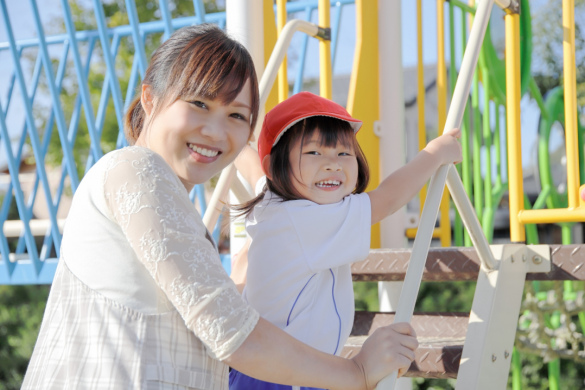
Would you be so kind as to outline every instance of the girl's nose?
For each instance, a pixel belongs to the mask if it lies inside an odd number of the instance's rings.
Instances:
[[[341,164],[335,159],[330,159],[325,165],[325,170],[330,171],[341,171]]]

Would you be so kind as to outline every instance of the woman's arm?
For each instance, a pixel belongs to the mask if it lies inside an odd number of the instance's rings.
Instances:
[[[375,224],[402,207],[415,196],[441,165],[461,162],[461,146],[458,140],[461,134],[459,129],[453,129],[433,140],[408,163],[383,180],[376,189],[368,193],[371,202],[372,218],[371,224]]]
[[[307,386],[340,390],[372,389],[380,380],[393,371],[405,372],[414,359],[414,350],[419,346],[411,325],[404,323],[394,324],[377,330],[368,338],[359,354],[350,360],[318,351],[297,340],[261,317],[255,328],[241,346],[223,362],[248,375],[266,381],[291,385]]]

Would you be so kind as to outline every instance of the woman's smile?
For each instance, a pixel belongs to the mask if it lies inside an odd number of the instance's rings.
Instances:
[[[206,146],[201,146],[196,144],[188,143],[187,145],[190,150],[190,155],[198,162],[209,163],[215,161],[222,152],[219,150]]]

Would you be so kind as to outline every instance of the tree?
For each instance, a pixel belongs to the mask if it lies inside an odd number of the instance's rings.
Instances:
[[[532,27],[533,37],[533,72],[535,80],[543,96],[554,87],[562,85],[563,79],[563,46],[562,8],[560,2],[555,0],[544,0],[544,4],[536,8],[533,14],[533,23]],[[576,54],[577,104],[581,107],[585,107],[585,0],[575,0],[575,36]]]

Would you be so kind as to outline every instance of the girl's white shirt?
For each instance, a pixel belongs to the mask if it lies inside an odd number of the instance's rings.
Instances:
[[[249,335],[258,321],[258,313],[245,303],[221,265],[216,248],[180,180],[160,156],[148,149],[134,146],[111,152],[98,161],[85,176],[76,192],[64,231],[60,261],[39,336],[22,388],[64,389],[97,388],[160,389],[170,384],[209,389],[227,389],[227,366],[220,361],[231,355]]]
[[[322,351],[333,354],[339,354],[353,327],[354,308],[353,285],[351,275],[351,264],[367,257],[370,248],[371,206],[368,194],[349,195],[340,202],[334,204],[320,205],[308,200],[284,201],[270,190],[247,218],[246,229],[252,240],[248,255],[247,283],[243,293],[244,298],[266,319],[298,339]]]

